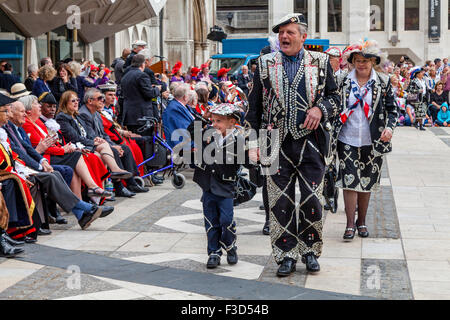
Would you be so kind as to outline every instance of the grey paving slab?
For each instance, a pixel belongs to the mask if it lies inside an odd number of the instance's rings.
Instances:
[[[38,245],[27,246],[27,253],[19,259],[23,261],[64,269],[71,265],[78,265],[84,274],[143,284],[157,286],[179,290],[188,291],[204,295],[217,296],[227,299],[244,300],[300,300],[304,299],[333,300],[366,299],[362,297],[319,291],[306,289],[299,287],[267,282],[243,280],[229,277],[225,278],[214,274],[195,272],[133,262],[80,252],[76,252]]]
[[[361,263],[361,268],[362,272],[361,277],[361,294],[381,299],[398,300],[413,300],[413,294],[406,261],[402,260],[385,260],[363,259]]]
[[[392,187],[390,186],[383,186],[379,192],[372,194],[366,219],[366,222],[369,227],[370,237],[373,238],[401,239],[401,235]]]
[[[81,274],[79,284],[74,285],[70,278],[71,274],[65,269],[50,267],[46,267],[37,271],[30,276],[4,291],[0,293],[0,300],[6,300],[10,299],[19,300],[50,300],[63,298],[110,290],[120,289],[120,287],[110,284],[85,274]]]
[[[429,130],[433,133],[438,136],[450,136],[450,134],[445,130],[441,128],[434,127],[432,128],[426,128]]]

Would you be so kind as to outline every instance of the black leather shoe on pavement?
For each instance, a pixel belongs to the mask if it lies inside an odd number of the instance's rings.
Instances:
[[[162,180],[155,176],[151,176],[153,177],[151,178],[153,183],[156,185],[160,185],[164,183],[164,180]]]
[[[227,261],[229,265],[236,265],[238,263],[238,259],[237,250],[238,249],[234,248],[227,252]]]
[[[296,271],[296,261],[293,259],[289,258],[285,258],[282,263],[277,272],[277,276],[280,277],[287,277],[291,275],[292,273]]]
[[[100,218],[104,218],[111,214],[114,210],[114,207],[108,206],[103,206],[101,207],[102,211],[102,214],[101,212]]]
[[[99,218],[102,213],[102,208],[95,205],[94,205],[90,211],[86,211],[83,215],[81,219],[78,221],[80,226],[82,230],[86,230],[95,220]]]
[[[265,211],[265,206],[263,205],[262,204],[259,208],[259,210],[264,211]]]
[[[16,248],[16,247],[10,245],[6,239],[0,233],[0,257],[12,258],[16,256],[16,255],[24,252],[24,250],[20,248]]]
[[[315,255],[312,253],[310,253],[302,257],[302,261],[305,265],[306,264],[307,271],[314,273],[320,271],[320,266]]]
[[[2,237],[12,246],[21,246],[25,244],[25,242],[24,241],[20,241],[12,239],[5,231],[2,231],[0,235]]]
[[[47,236],[52,234],[51,230],[47,229],[40,228],[38,231],[38,235],[41,236]]]
[[[263,235],[270,235],[270,222],[266,222],[263,229]]]
[[[213,269],[217,268],[220,264],[221,257],[217,255],[210,255],[207,264],[207,269]]]
[[[130,198],[136,196],[136,193],[130,191],[126,188],[125,187],[121,190],[116,192],[115,196],[117,197],[121,197]]]
[[[37,242],[37,239],[32,237],[27,236],[24,238],[24,242],[27,244],[32,244]]]
[[[145,187],[142,187],[138,185],[133,185],[135,186],[127,186],[127,189],[132,192],[137,193],[145,193],[149,192],[149,189]]]
[[[50,215],[49,218],[49,223],[51,224],[55,224],[63,225],[68,224],[68,221],[63,217],[62,216],[59,210],[57,208],[56,212],[56,216]]]

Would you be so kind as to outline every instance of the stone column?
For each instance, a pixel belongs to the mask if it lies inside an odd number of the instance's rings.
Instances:
[[[358,1],[351,1],[347,18],[349,28],[347,28],[347,37],[348,43],[354,43],[368,36],[370,31],[370,0],[360,0]]]
[[[315,35],[317,31],[316,28],[316,1],[319,1],[317,0],[308,0],[308,24],[309,34],[309,38],[315,38]]]
[[[292,0],[269,0],[269,34],[273,33],[272,32],[272,26],[275,24],[282,18],[286,15],[294,12],[294,1]]]
[[[320,22],[319,25],[320,29],[315,32],[319,32],[320,36],[321,39],[327,38],[328,28],[328,0],[317,0],[315,1],[319,1],[319,18]]]

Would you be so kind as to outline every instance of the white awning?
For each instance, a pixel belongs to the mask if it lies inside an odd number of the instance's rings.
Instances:
[[[90,0],[92,1],[81,0],[0,0],[0,7],[11,19],[26,37],[35,37],[67,24],[70,14],[67,13],[67,9],[71,6],[75,5],[79,7],[81,15],[81,29],[79,33],[83,40],[89,43],[103,39],[127,28],[151,18],[157,16],[166,3],[166,0]]]

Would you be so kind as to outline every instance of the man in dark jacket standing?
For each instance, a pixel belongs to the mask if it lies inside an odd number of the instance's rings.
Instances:
[[[159,96],[160,92],[158,87],[152,87],[150,77],[144,72],[145,68],[145,56],[139,54],[134,56],[130,68],[123,77],[121,83],[124,100],[122,123],[131,131],[137,133],[137,131],[140,127],[137,121],[139,118],[146,117],[159,117],[158,110],[152,102],[153,99]]]
[[[248,97],[250,90],[252,85],[253,77],[249,72],[248,66],[244,65],[246,66],[242,66],[242,73],[237,76],[238,83],[238,87],[244,92],[247,97]]]

